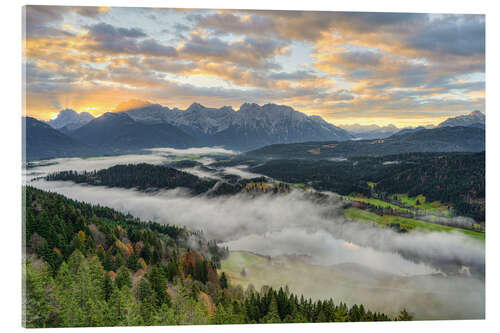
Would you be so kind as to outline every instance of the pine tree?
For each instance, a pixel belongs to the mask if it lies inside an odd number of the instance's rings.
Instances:
[[[336,309],[334,313],[334,321],[337,322],[344,322],[348,321],[348,314],[346,305],[342,303],[340,303],[336,308]]]
[[[407,311],[406,309],[403,309],[398,316],[397,320],[400,321],[411,321],[413,318]]]
[[[122,289],[123,286],[127,286],[128,288],[132,288],[132,283],[131,279],[130,272],[127,267],[123,266],[121,266],[118,270],[115,279],[115,283],[118,288],[118,289]]]
[[[228,282],[225,272],[222,272],[222,273],[219,279],[219,282],[222,289],[226,289],[228,286]]]
[[[265,322],[268,323],[279,323],[281,322],[278,311],[278,306],[276,297],[275,293],[271,291],[271,298],[268,311],[266,316],[264,318]]]
[[[167,292],[167,281],[166,277],[161,269],[157,266],[153,266],[150,273],[148,274],[148,278],[151,284],[151,287],[155,294],[155,298],[158,306],[160,306],[165,303],[168,304],[170,303],[170,298]]]

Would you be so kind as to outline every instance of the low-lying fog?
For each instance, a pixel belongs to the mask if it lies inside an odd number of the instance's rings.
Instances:
[[[208,155],[219,154],[234,154],[234,152],[220,149],[203,148],[180,150],[166,148],[151,150],[149,154],[91,158],[87,159],[73,158],[50,160],[48,164],[26,170],[25,179],[28,184],[41,189],[53,191],[77,200],[108,206],[125,213],[129,213],[142,219],[185,226],[191,229],[202,230],[208,239],[217,239],[232,250],[245,250],[272,256],[294,254],[311,256],[311,263],[327,266],[344,263],[354,263],[400,276],[446,273],[451,286],[456,286],[457,296],[463,289],[463,283],[457,284],[454,276],[459,270],[471,271],[474,277],[461,276],[459,281],[467,281],[468,288],[473,288],[475,297],[463,297],[464,313],[458,318],[479,318],[484,315],[484,243],[471,239],[461,233],[427,233],[415,232],[404,234],[366,224],[346,221],[342,214],[342,202],[334,194],[325,202],[315,202],[299,191],[293,191],[287,195],[265,195],[254,197],[243,194],[227,197],[208,198],[201,196],[193,197],[181,190],[160,191],[155,193],[146,193],[133,190],[82,185],[66,182],[48,182],[44,180],[29,181],[47,173],[64,170],[95,170],[109,167],[116,164],[139,163],[164,164],[175,160],[182,156],[197,156],[197,160],[205,165],[214,160]],[[249,172],[242,167],[234,167],[216,171],[236,174],[245,178],[259,176]],[[421,293],[440,293],[430,277]],[[451,313],[442,305],[437,311],[442,319]],[[443,296],[442,304],[456,302],[455,297]],[[357,303],[368,302],[367,295],[360,294]],[[325,297],[338,296],[329,292],[329,286],[325,285]],[[311,277],[311,284],[317,284],[315,277]]]

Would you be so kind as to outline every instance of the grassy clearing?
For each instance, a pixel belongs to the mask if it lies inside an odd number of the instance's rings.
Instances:
[[[388,226],[392,224],[399,224],[405,227],[409,230],[417,230],[429,232],[445,232],[458,231],[463,233],[476,239],[483,240],[485,239],[485,234],[479,232],[432,223],[410,218],[408,218],[390,215],[383,215],[381,216],[371,212],[356,208],[347,208],[344,212],[345,217],[351,220],[372,223],[383,226]]]
[[[240,284],[246,287],[250,282],[253,283],[258,282],[255,280],[265,280],[261,276],[254,276],[264,268],[268,261],[265,257],[248,252],[238,251],[232,251],[228,257],[221,262],[221,271],[224,271],[233,283]],[[241,273],[244,267],[248,272],[247,276],[243,276]],[[251,271],[253,273],[249,276]]]
[[[367,182],[367,184],[372,191],[377,183],[373,182]]]
[[[278,181],[275,183],[280,184],[280,183],[282,184],[286,184],[290,186],[296,187],[304,189],[306,186],[306,184],[302,183],[291,183],[282,181]]]
[[[406,208],[403,208],[388,202],[382,200],[371,198],[358,197],[350,196],[342,196],[343,199],[369,204],[378,208],[384,208],[388,207],[393,209],[396,211],[407,212],[411,212],[411,210]]]
[[[416,197],[410,197],[406,194],[394,194],[391,199],[396,200],[401,202],[401,203],[419,210],[434,211],[438,211],[447,215],[450,215],[449,210],[450,206],[444,204],[439,201],[429,202],[426,201],[426,197],[423,195],[419,195]]]

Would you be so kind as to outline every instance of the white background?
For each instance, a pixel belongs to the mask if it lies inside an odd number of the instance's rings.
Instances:
[[[196,326],[174,327],[102,328],[92,329],[92,332],[116,332],[121,329],[130,332],[148,331],[158,332],[167,330],[177,332],[248,332],[252,331],[267,332],[297,332],[308,331],[329,332],[333,329],[345,332],[432,332],[436,331],[477,332],[500,331],[499,309],[499,263],[500,217],[496,203],[500,198],[498,170],[500,166],[498,151],[500,140],[500,122],[499,107],[500,83],[499,79],[500,55],[499,51],[500,15],[496,1],[469,0],[465,1],[432,0],[398,1],[381,0],[373,1],[349,0],[345,1],[297,0],[274,1],[270,0],[234,1],[217,0],[205,1],[198,0],[170,1],[134,0],[68,1],[32,0],[28,2],[15,0],[2,2],[0,9],[1,20],[0,47],[1,66],[0,77],[0,145],[1,189],[0,204],[0,326],[3,332],[22,330],[21,325],[21,106],[21,7],[26,4],[79,5],[199,8],[280,9],[307,10],[355,11],[410,12],[437,13],[467,13],[486,14],[486,104],[487,126],[487,200],[486,273],[486,320],[381,323],[313,324]]]

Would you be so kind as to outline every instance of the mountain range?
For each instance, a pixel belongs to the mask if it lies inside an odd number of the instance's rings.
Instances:
[[[476,127],[485,129],[485,115],[479,111],[476,110],[467,115],[449,118],[443,122],[436,126],[432,125],[427,125],[423,126],[399,128],[392,124],[381,126],[375,124],[367,125],[354,124],[350,125],[340,125],[340,127],[348,131],[354,138],[363,140],[374,139],[382,139],[387,138],[395,134],[403,134],[411,132],[415,132],[424,129],[431,129],[437,127],[448,127],[455,126]]]
[[[59,112],[56,118],[48,121],[47,123],[54,128],[62,131],[63,132],[67,132],[78,129],[89,122],[95,118],[89,113],[85,112],[78,113],[71,109],[64,109]]]
[[[376,139],[376,138],[380,139],[388,137],[400,131],[400,128],[396,127],[395,125],[391,124],[384,126],[380,126],[375,124],[369,125],[351,124],[353,125],[340,125],[340,127],[348,131],[354,138],[359,139]]]
[[[108,112],[96,118],[86,112],[78,113],[70,109],[62,110],[56,118],[46,123],[26,116],[25,124],[27,160],[53,157],[104,154],[118,154],[132,152],[147,148],[162,147],[184,148],[202,146],[222,146],[233,150],[247,151],[270,145],[306,142],[339,142],[360,139],[356,134],[331,124],[318,116],[309,116],[285,105],[244,103],[235,111],[232,107],[210,108],[195,102],[185,110],[173,109],[157,104],[135,102],[134,108],[116,112]],[[371,132],[381,130],[389,136],[393,135],[394,127],[389,126],[385,128],[373,128]],[[472,112],[474,121],[469,121],[473,127],[477,127],[479,114]],[[449,121],[449,127],[461,121]],[[420,127],[409,132],[418,132]],[[457,117],[464,123],[464,118]],[[449,147],[449,151],[457,151]]]
[[[485,115],[479,111],[476,110],[467,115],[457,116],[459,117],[450,118],[439,124],[438,127],[461,126],[470,126],[474,127],[485,128]]]

